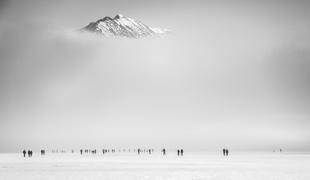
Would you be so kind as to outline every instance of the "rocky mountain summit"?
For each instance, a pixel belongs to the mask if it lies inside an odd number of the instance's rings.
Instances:
[[[123,15],[119,14],[118,14],[113,18],[107,16],[94,22],[88,23],[90,24],[81,29],[83,31],[93,32],[96,33],[101,34],[108,37],[119,37],[138,38],[157,35],[162,35],[166,34],[170,31],[166,29],[165,29],[150,27],[146,25],[141,22],[128,17],[124,17]]]

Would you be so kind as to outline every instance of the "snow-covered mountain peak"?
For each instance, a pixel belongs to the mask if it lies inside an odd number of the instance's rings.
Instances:
[[[165,34],[170,31],[166,29],[157,28],[153,28],[146,25],[139,21],[137,21],[131,18],[126,17],[121,14],[117,14],[113,19],[111,17],[107,16],[94,22],[88,23],[90,24],[85,27],[81,29],[84,31],[94,32],[100,34],[101,34],[108,37],[115,36],[122,37],[137,38],[149,36],[160,35]]]

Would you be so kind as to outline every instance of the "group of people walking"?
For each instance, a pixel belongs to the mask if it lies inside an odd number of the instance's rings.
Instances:
[[[84,151],[85,154],[89,153],[93,154],[97,154],[97,150],[96,149],[92,150],[88,149],[82,150],[84,149],[80,149],[80,154],[82,155]],[[73,149],[72,152],[73,153],[74,153]]]
[[[154,149],[143,149],[137,148],[139,149],[134,149],[133,152],[137,152],[138,156],[139,155],[142,153],[147,153],[151,155],[154,151]],[[96,154],[97,152],[97,150],[95,148],[94,150],[88,149],[80,149],[80,153],[81,155],[86,154]],[[25,158],[28,153],[28,157],[32,157],[33,152],[31,150],[25,151],[27,150],[23,150],[23,155]],[[111,152],[111,153],[115,153],[117,151],[114,149],[110,149],[112,150],[106,149],[102,149],[102,153],[105,154]],[[184,152],[184,150],[182,149],[177,149],[177,155],[179,156],[183,156]],[[164,147],[161,151],[164,156],[165,156],[167,151]],[[59,153],[57,152],[65,153],[65,151],[52,150],[52,153]],[[40,152],[41,155],[45,155],[46,152],[43,148]],[[132,150],[128,149],[130,150],[123,149],[123,152],[127,152],[126,151],[130,152]],[[70,151],[73,153],[74,153],[74,150]],[[119,152],[122,152],[120,149]]]
[[[23,153],[23,157],[27,157],[25,156],[28,155],[28,157],[32,157],[33,153],[33,151],[31,150],[25,151],[27,150],[23,150],[22,153]],[[41,155],[45,155],[45,150],[41,149],[43,150],[40,151]]]
[[[184,149],[179,150],[178,148],[177,153],[178,156],[183,156],[184,151],[182,150]]]
[[[229,152],[229,150],[225,148],[223,148],[223,156],[228,156]]]
[[[142,152],[147,153],[151,155],[154,151],[154,149],[143,149],[137,148],[139,149],[134,149],[133,151],[138,153],[139,156]],[[96,148],[95,150],[85,149],[86,150],[80,149],[80,154],[82,155],[83,153],[87,154],[89,153],[94,154],[98,153],[97,152]],[[27,151],[25,150],[22,151],[24,157],[26,157],[27,154],[29,156],[27,157],[32,157],[33,153],[32,149]],[[106,149],[102,149],[102,153],[104,154],[110,152],[114,153],[116,152],[115,149],[110,149],[112,150]],[[177,149],[177,156],[183,156],[184,152],[184,150],[182,149]],[[227,148],[223,148],[223,156],[228,156],[229,154],[229,150]],[[164,147],[161,151],[164,156],[166,155],[166,151],[167,151]],[[41,152],[41,155],[45,155],[45,150],[42,149],[40,152]],[[124,152],[126,152],[125,148],[123,151]],[[130,152],[130,149],[127,151]],[[74,153],[73,149],[72,152],[73,153]],[[121,152],[121,150],[118,151]],[[54,152],[53,150],[52,152]]]
[[[25,158],[27,153],[28,155],[28,157],[32,157],[33,153],[32,150],[27,150],[29,151],[23,150],[23,155]]]
[[[137,152],[139,156],[142,152],[145,153],[152,154],[154,151],[154,149],[143,149],[143,150],[139,148],[138,147]],[[134,153],[136,151],[134,148]]]
[[[134,150],[128,149],[118,150],[118,152],[135,152],[139,155],[143,153],[147,153],[151,155],[155,150],[153,149],[143,149],[137,148],[139,149],[132,149]],[[81,155],[86,154],[90,154],[88,153],[95,154],[96,154],[97,150],[95,149],[96,150],[84,149],[85,150],[81,149],[80,149],[80,153]],[[111,153],[115,153],[117,151],[114,149],[102,149],[102,153],[105,154],[111,152]],[[177,155],[179,156],[183,156],[184,150],[182,149],[178,149],[177,151]],[[166,155],[166,149],[164,149],[166,148],[162,149],[162,151],[161,151],[163,155]]]

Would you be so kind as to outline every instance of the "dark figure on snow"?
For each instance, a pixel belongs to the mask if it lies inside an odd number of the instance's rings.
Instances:
[[[177,153],[178,157],[180,154],[180,150],[178,148]]]
[[[31,157],[32,155],[32,151],[28,150],[27,154],[28,152],[28,157]]]
[[[226,149],[224,147],[223,152],[223,156],[227,155],[226,154]]]
[[[139,155],[141,151],[139,147],[138,152]]]
[[[184,152],[183,149],[180,150],[181,155],[182,157]]]
[[[45,155],[45,150],[41,150],[41,155]]]
[[[151,149],[148,150],[149,154],[151,154]]]
[[[22,152],[24,157],[26,157],[26,150],[22,150],[24,151]]]
[[[164,156],[165,154],[166,156],[166,149],[164,149],[162,151]]]
[[[225,151],[226,156],[228,156],[229,152],[229,150],[227,148]]]
[[[82,156],[83,152],[83,149],[80,149],[80,153]]]

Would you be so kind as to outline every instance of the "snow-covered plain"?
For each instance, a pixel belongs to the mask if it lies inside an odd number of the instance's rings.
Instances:
[[[177,157],[174,153],[170,152],[167,156],[162,156],[158,151],[151,155],[145,154],[139,156],[133,153],[122,153],[108,154],[87,155],[71,154],[48,154],[41,156],[36,154],[31,158],[23,158],[21,154],[0,154],[0,179],[3,180],[67,180],[97,180],[120,179],[132,180],[139,179],[167,179],[171,180],[194,179],[200,180],[204,179],[213,180],[290,180],[310,180],[310,154],[304,153],[233,153],[228,157],[224,157],[220,154],[210,153],[187,153],[182,157]]]

